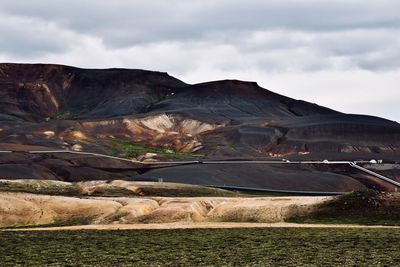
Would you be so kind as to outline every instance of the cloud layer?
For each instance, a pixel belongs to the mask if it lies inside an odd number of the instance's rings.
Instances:
[[[339,0],[335,1],[321,0],[274,0],[270,1],[254,0],[204,0],[200,1],[166,0],[143,1],[119,0],[107,1],[85,0],[76,1],[54,0],[1,0],[0,5],[0,61],[25,62],[48,62],[74,65],[82,67],[117,67],[140,68],[165,71],[190,83],[218,79],[233,78],[256,81],[265,88],[293,97],[319,103],[345,112],[373,114],[400,121],[400,109],[396,108],[396,103],[400,102],[400,91],[397,87],[400,81],[400,2],[396,0]]]

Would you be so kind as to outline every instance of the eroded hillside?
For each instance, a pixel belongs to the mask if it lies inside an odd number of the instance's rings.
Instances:
[[[145,161],[196,159],[201,158],[216,159],[238,158],[255,159],[343,159],[348,160],[377,158],[392,163],[400,162],[400,125],[395,122],[375,117],[345,114],[314,104],[282,96],[260,87],[256,83],[233,80],[228,80],[189,85],[165,73],[140,70],[114,69],[82,69],[66,66],[42,64],[0,64],[0,150],[24,151],[33,150],[68,150],[94,152]],[[0,154],[0,175],[4,178],[39,178],[65,180],[112,179],[157,179],[161,177],[174,181],[205,184],[227,184],[280,189],[292,188],[306,190],[349,191],[370,185],[347,169],[333,168],[318,169],[314,166],[297,169],[289,169],[267,166],[244,166],[228,169],[224,166],[214,166],[203,170],[201,166],[188,166],[148,171],[129,164],[112,160],[56,155],[29,155],[22,153],[12,155]],[[399,176],[398,169],[394,169],[390,173],[396,180]],[[190,175],[202,170],[199,176]]]

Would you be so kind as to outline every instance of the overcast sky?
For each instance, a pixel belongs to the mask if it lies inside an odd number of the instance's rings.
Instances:
[[[236,79],[256,81],[264,88],[295,98],[317,103],[343,112],[370,114],[400,121],[400,0],[236,0],[111,0],[0,0],[0,62],[34,62],[55,63],[94,68],[119,67],[146,69],[164,71],[188,83],[194,83],[220,79]]]

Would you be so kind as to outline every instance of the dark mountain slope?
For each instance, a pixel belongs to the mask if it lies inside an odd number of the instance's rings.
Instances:
[[[199,157],[214,159],[234,158],[305,159],[363,159],[380,158],[392,161],[400,161],[400,124],[376,117],[345,114],[307,102],[286,97],[259,87],[256,83],[233,80],[226,80],[189,85],[165,73],[140,70],[114,69],[81,69],[67,66],[40,64],[0,64],[0,150],[29,150],[29,145],[41,149],[65,149],[113,154],[118,156],[137,157],[151,151],[159,152],[156,158],[166,160]],[[240,165],[241,171],[236,168],[228,169],[216,166],[210,169],[214,175],[210,175],[201,167],[169,168],[138,175],[135,168],[122,170],[118,168],[99,166],[88,160],[71,163],[67,158],[61,158],[50,155],[46,157],[18,157],[2,154],[0,173],[12,178],[20,178],[17,170],[12,176],[13,163],[16,169],[24,170],[24,177],[31,172],[35,179],[39,176],[55,179],[78,179],[123,177],[127,179],[146,178],[151,174],[165,174],[167,178],[173,173],[175,180],[197,183],[228,183],[227,179],[231,178],[233,184],[280,188],[284,189],[289,180],[300,189],[342,190],[354,188],[357,181],[343,182],[346,177],[346,170],[334,175],[328,175],[331,170],[288,170],[259,165],[257,173],[252,170],[253,166]],[[187,173],[189,169],[205,171],[196,178]],[[326,180],[328,186],[322,186],[323,182],[314,182],[318,177]],[[392,171],[392,175],[397,177],[397,171]],[[310,184],[304,184],[309,178]]]
[[[182,88],[175,94],[167,99],[153,106],[150,111],[157,112],[161,112],[178,113],[196,117],[200,116],[207,120],[223,121],[227,119],[233,122],[242,122],[250,120],[264,119],[277,120],[301,116],[320,114],[339,114],[338,112],[313,104],[303,101],[298,101],[272,92],[260,87],[255,82],[246,82],[235,80],[225,80],[198,84]]]
[[[164,73],[139,70],[113,69],[101,70],[96,69],[90,70],[58,65],[37,64],[33,65],[27,64],[0,64],[0,85],[1,109],[3,116],[20,118],[31,121],[38,121],[48,118],[55,118],[59,117],[68,119],[87,118],[100,118],[139,113],[153,103],[163,99],[174,90],[186,85],[184,83]]]

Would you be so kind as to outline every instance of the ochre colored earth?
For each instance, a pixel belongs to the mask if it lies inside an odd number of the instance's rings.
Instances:
[[[134,223],[211,222],[282,222],[286,217],[309,214],[315,205],[331,198],[329,197],[271,197],[249,198],[226,198],[210,197],[188,198],[165,198],[161,197],[135,198],[80,198],[19,193],[0,192],[0,227],[8,227],[53,224],[75,225],[96,224],[129,224]]]

